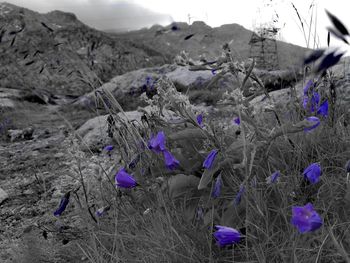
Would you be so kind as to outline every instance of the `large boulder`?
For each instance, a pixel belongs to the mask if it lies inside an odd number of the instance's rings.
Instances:
[[[89,149],[92,151],[98,151],[102,150],[104,146],[112,143],[112,138],[109,134],[108,130],[109,130],[108,115],[101,115],[103,116],[98,116],[91,119],[84,123],[81,127],[76,130],[77,135],[80,136],[83,141],[82,144],[82,149],[85,150]],[[141,118],[143,113],[136,111],[130,112],[125,112],[125,115],[119,112],[117,116],[125,120],[141,122]]]
[[[145,92],[148,95],[155,94],[154,82],[164,76],[173,82],[179,91],[186,91],[188,88],[193,87],[197,89],[204,88],[207,83],[213,78],[213,74],[209,70],[195,71],[190,70],[189,66],[182,67],[172,64],[174,65],[165,65],[161,67],[146,68],[129,72],[123,75],[117,76],[107,83],[103,85],[95,91],[87,94],[79,98],[74,104],[82,107],[93,106],[95,105],[95,96],[96,92],[101,92],[102,89],[107,92],[111,92],[124,109],[128,111],[135,110],[139,106],[145,106],[140,99],[140,95]]]

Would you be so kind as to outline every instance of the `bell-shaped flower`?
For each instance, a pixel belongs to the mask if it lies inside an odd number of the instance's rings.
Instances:
[[[179,164],[179,162],[168,150],[164,150],[163,153],[163,154],[165,161],[165,165],[166,165],[168,169],[172,170],[176,169]]]
[[[304,178],[309,180],[311,184],[315,184],[318,182],[319,182],[321,174],[322,173],[320,164],[316,163],[313,163],[307,167],[303,172]]]
[[[123,168],[118,171],[118,172],[115,176],[115,182],[118,187],[125,188],[132,188],[136,186],[137,184],[136,180],[129,174],[128,174],[124,168]]]
[[[203,116],[204,115],[200,114],[198,115],[197,115],[196,119],[197,117],[197,123],[202,127]]]
[[[278,171],[274,172],[273,174],[267,178],[267,183],[271,184],[276,182],[280,176],[280,172]]]
[[[317,111],[317,114],[323,116],[323,117],[327,117],[328,115],[328,108],[329,108],[328,104],[328,100],[325,100],[320,106]]]
[[[304,109],[309,112],[311,113],[315,112],[318,108],[318,107],[320,100],[320,95],[310,87],[313,85],[311,79],[307,84],[304,89],[303,104]]]
[[[307,128],[304,128],[304,131],[307,132],[308,132],[314,129],[320,125],[320,121],[319,118],[318,118],[314,116],[310,116],[312,117],[307,117],[306,120],[312,123],[314,123],[313,125]]]
[[[163,131],[159,131],[161,132],[158,132],[157,136],[153,137],[153,135],[151,139],[150,139],[148,147],[156,153],[159,153],[165,150],[166,149],[165,144],[165,135]]]
[[[237,125],[240,125],[241,121],[239,117],[235,117],[237,118],[233,119],[233,123]]]
[[[217,230],[213,234],[216,240],[218,245],[221,247],[223,247],[227,245],[231,245],[240,242],[241,238],[241,235],[239,231],[233,228],[224,226],[216,225],[215,227]]]
[[[294,226],[298,228],[299,232],[302,233],[311,232],[316,230],[322,226],[323,222],[321,218],[318,213],[314,210],[313,206],[310,202],[304,206],[293,206],[292,209],[292,218],[291,222]]]
[[[203,164],[203,167],[207,169],[210,169],[216,156],[218,152],[218,151],[219,150],[215,149],[211,151],[206,158]]]
[[[55,212],[54,213],[55,216],[60,216],[65,210],[69,202],[70,195],[70,191],[66,193],[61,199],[59,206]]]
[[[223,183],[222,179],[221,174],[219,174],[215,182],[214,188],[212,192],[212,197],[215,198],[219,197],[221,193],[222,183]]]

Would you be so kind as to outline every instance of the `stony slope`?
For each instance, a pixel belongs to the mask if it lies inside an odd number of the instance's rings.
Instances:
[[[140,45],[151,47],[167,55],[172,56],[177,55],[181,50],[186,50],[193,59],[200,59],[203,53],[208,60],[212,60],[221,55],[223,44],[228,43],[232,40],[231,47],[233,52],[238,60],[243,60],[249,58],[250,48],[249,42],[253,32],[244,28],[243,26],[236,24],[228,24],[213,28],[200,21],[197,21],[190,25],[186,23],[177,23],[164,27],[158,25],[154,26],[149,29],[145,29],[124,33],[115,34],[115,38],[120,39],[128,39],[133,40]],[[279,64],[279,68],[283,69],[297,65],[301,62],[306,49],[298,46],[283,42],[277,40],[277,51]],[[184,38],[191,36],[193,33],[193,36],[187,39]]]
[[[83,94],[98,86],[116,75],[124,73],[134,69],[163,64],[168,61],[162,54],[150,48],[144,49],[138,47],[131,41],[124,39],[114,40],[106,33],[98,31],[88,27],[78,20],[74,14],[55,11],[46,14],[42,14],[7,3],[0,3],[0,88],[17,89],[31,93],[35,90],[40,91],[45,90],[53,94],[76,96]]]

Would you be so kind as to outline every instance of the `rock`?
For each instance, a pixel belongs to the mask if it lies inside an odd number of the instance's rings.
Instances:
[[[23,139],[25,140],[29,140],[33,139],[33,135],[34,129],[31,127],[27,127],[29,128],[25,128],[23,131]]]
[[[8,130],[8,137],[10,137],[10,141],[13,142],[23,140],[29,140],[33,139],[33,134],[34,130],[32,127],[28,127],[23,130],[15,129],[17,130],[11,130],[13,129]]]
[[[129,72],[114,78],[109,82],[103,85],[96,90],[101,94],[103,89],[106,92],[111,92],[125,111],[129,111],[136,110],[138,106],[146,106],[145,103],[141,102],[140,95],[145,92],[148,95],[152,95],[155,81],[163,77],[165,77],[171,80],[179,91],[187,92],[188,88],[192,88],[199,91],[200,89],[205,87],[214,76],[210,70],[204,70],[192,71],[189,66],[166,65],[159,67],[147,68]],[[91,92],[81,97],[73,103],[75,106],[86,108],[94,108],[97,106],[95,102],[95,92]],[[225,87],[233,87],[237,81],[232,77],[224,78],[225,83]],[[104,105],[101,102],[100,105]]]
[[[108,124],[107,120],[109,115],[104,115],[93,118],[89,120],[85,123],[76,131],[78,135],[82,138],[84,143],[82,148],[85,150],[89,149],[93,151],[98,151],[102,150],[104,146],[112,143],[112,139],[108,136]],[[131,121],[135,120],[140,123],[143,113],[136,111],[130,112],[125,112],[127,119]],[[126,117],[121,113],[119,113],[118,116],[123,119]]]
[[[0,190],[0,205],[6,200],[7,200],[9,196],[8,195],[1,187]]]
[[[9,131],[8,129],[8,137],[10,137],[10,141],[13,142],[17,141],[22,139],[23,133],[23,131],[21,130],[16,130],[18,129],[14,130],[10,129]]]
[[[264,83],[265,87],[268,91],[272,91],[279,90],[293,86],[294,84],[302,79],[302,74],[297,70],[279,70],[271,71],[263,70],[259,70],[255,69],[254,72],[262,81]]]
[[[184,67],[178,67],[173,71],[166,74],[167,77],[176,84],[184,87],[188,87],[192,85],[204,84],[210,81],[213,77],[213,75],[210,70],[193,71],[189,70],[189,69],[188,65]]]

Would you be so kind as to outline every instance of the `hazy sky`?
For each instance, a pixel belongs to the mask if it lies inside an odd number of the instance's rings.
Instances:
[[[306,42],[296,13],[291,3],[295,5],[304,21],[304,26],[307,32],[306,38],[308,38],[310,20],[313,16],[312,36],[315,30],[314,23],[317,16],[317,31],[321,45],[326,45],[327,32],[324,27],[331,25],[324,11],[325,8],[334,14],[350,28],[350,18],[349,14],[350,1],[346,0],[265,0],[187,0],[176,0],[172,1],[166,0],[85,0],[7,0],[7,2],[32,9],[41,12],[47,12],[56,9],[75,13],[82,22],[99,29],[128,28],[134,29],[144,27],[148,27],[155,23],[166,25],[173,21],[183,21],[188,22],[190,17],[190,21],[201,20],[213,27],[231,23],[238,23],[249,29],[254,29],[262,23],[270,22],[275,19],[275,25],[281,28],[279,39],[306,47]],[[331,39],[331,43],[342,43]],[[310,46],[314,45],[312,39]]]

